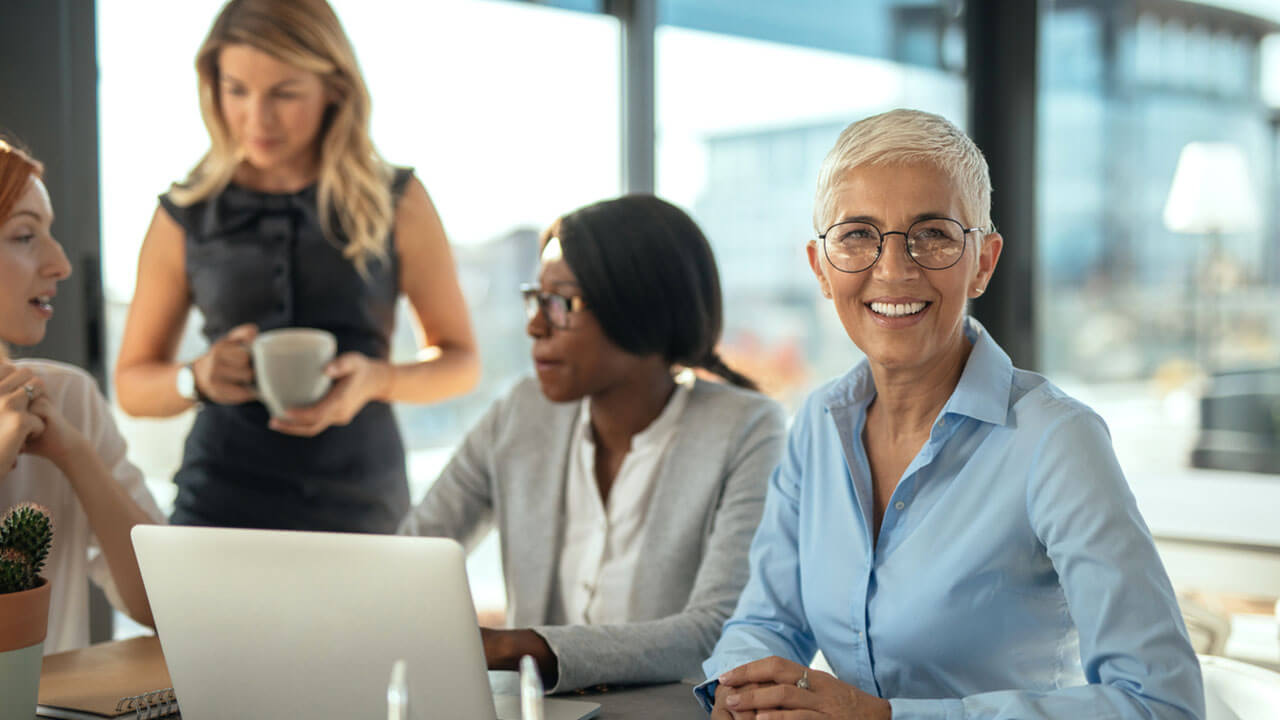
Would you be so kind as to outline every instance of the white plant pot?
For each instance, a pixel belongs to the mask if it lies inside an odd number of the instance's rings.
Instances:
[[[35,716],[43,654],[43,645],[47,631],[50,597],[50,584],[42,578],[36,588],[21,592],[0,594],[0,720],[31,720]]]

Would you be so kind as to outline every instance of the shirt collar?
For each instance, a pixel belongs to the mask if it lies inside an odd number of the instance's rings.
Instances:
[[[996,425],[1005,425],[1008,418],[1013,376],[1011,360],[979,322],[971,317],[966,319],[965,332],[972,345],[962,376],[940,414],[958,414]],[[873,377],[867,359],[863,360],[832,385],[824,395],[825,404],[830,409],[853,406],[867,407],[876,393]]]
[[[965,333],[973,345],[958,385],[943,409],[943,414],[952,413],[963,415],[995,425],[1005,425],[1008,419],[1013,377],[1013,367],[1010,359],[980,323],[972,318],[967,318]]]
[[[683,370],[675,375],[675,389],[663,410],[649,425],[632,437],[631,450],[635,450],[664,443],[676,430],[684,408],[687,404],[689,393],[696,381],[696,375],[691,370]],[[583,397],[578,415],[579,430],[586,443],[594,443],[590,430],[590,397]]]

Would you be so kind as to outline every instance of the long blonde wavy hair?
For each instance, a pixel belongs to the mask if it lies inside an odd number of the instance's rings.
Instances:
[[[209,150],[183,182],[173,185],[170,196],[175,203],[186,206],[207,199],[225,189],[244,156],[233,140],[224,122],[219,92],[220,82],[219,53],[227,45],[246,45],[297,68],[320,76],[333,102],[327,109],[319,138],[320,154],[317,199],[324,232],[334,242],[333,220],[349,241],[342,252],[364,275],[370,258],[387,259],[386,243],[393,224],[394,212],[390,186],[392,171],[373,146],[369,133],[371,101],[353,50],[337,16],[325,0],[230,0],[217,16],[196,57],[201,112],[212,142]]]

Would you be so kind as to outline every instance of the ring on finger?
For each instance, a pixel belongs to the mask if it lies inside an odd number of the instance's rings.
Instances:
[[[797,680],[796,685],[799,689],[806,690],[810,690],[810,683],[808,677],[808,668],[805,668],[801,677]]]
[[[36,394],[36,386],[28,384],[23,387],[27,398],[28,404],[34,401]]]

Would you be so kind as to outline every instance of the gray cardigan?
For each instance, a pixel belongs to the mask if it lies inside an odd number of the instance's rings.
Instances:
[[[698,379],[692,388],[673,443],[662,460],[642,531],[645,549],[629,602],[630,623],[614,625],[547,626],[561,543],[569,444],[581,403],[556,404],[545,399],[535,379],[526,379],[494,404],[469,434],[421,503],[412,509],[400,527],[400,534],[450,537],[461,541],[468,551],[497,524],[508,599],[508,623],[513,627],[531,627],[545,639],[558,658],[559,677],[553,692],[606,683],[652,683],[701,678],[700,663],[709,655],[748,578],[748,548],[762,513],[768,478],[780,459],[785,433],[783,409],[776,403],[757,393]]]

